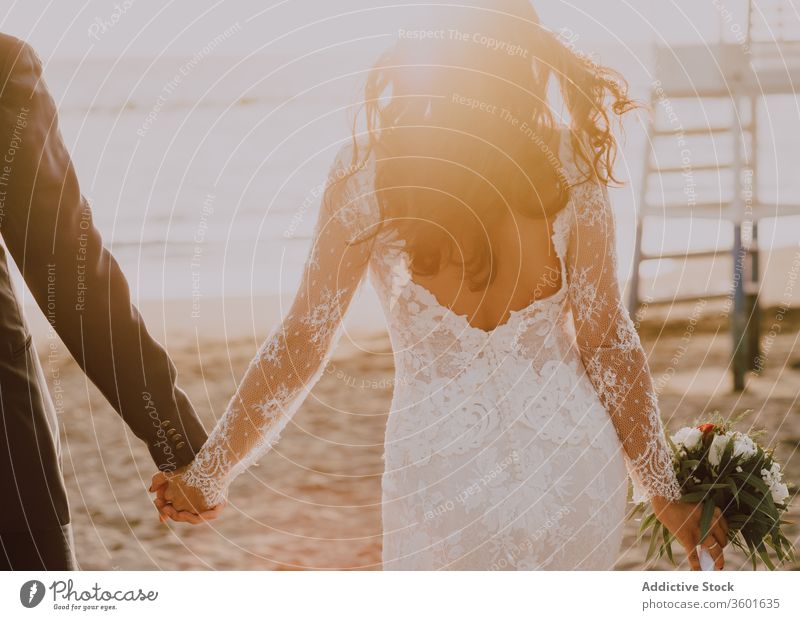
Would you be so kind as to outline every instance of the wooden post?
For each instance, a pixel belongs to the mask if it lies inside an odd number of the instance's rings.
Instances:
[[[731,363],[733,376],[734,391],[739,392],[744,390],[744,382],[745,374],[749,365],[747,358],[746,326],[747,322],[747,306],[744,292],[745,286],[745,273],[746,251],[743,246],[742,239],[742,225],[738,222],[734,222],[733,262],[733,302],[730,317],[730,325],[732,340],[732,359]]]
[[[731,365],[734,391],[739,392],[744,390],[744,382],[746,370],[749,365],[747,358],[746,331],[747,317],[745,293],[746,263],[746,252],[742,237],[742,224],[744,217],[744,209],[742,183],[744,141],[742,135],[744,130],[741,124],[738,128],[734,126],[732,134],[733,142],[733,154],[732,169],[734,186],[730,208],[730,214],[734,229],[734,234],[732,251],[733,267],[732,306],[729,320],[732,339],[732,352]],[[738,85],[734,85],[733,102],[735,112],[739,110]],[[734,118],[742,118],[737,112]]]
[[[749,157],[750,183],[750,196],[752,211],[752,230],[748,248],[749,270],[746,292],[747,332],[747,370],[754,371],[759,370],[761,323],[761,316],[759,300],[760,284],[760,269],[758,235],[758,219],[755,211],[759,206],[758,183],[758,125],[757,121],[759,96],[751,94],[750,121],[751,147]]]
[[[628,310],[630,315],[634,320],[639,309],[640,269],[642,253],[641,242],[642,244],[643,212],[647,197],[648,179],[651,172],[651,161],[654,137],[652,129],[657,125],[657,104],[655,94],[651,89],[650,109],[653,115],[645,135],[644,157],[640,189],[640,205],[634,205],[635,221],[634,253],[628,292]]]

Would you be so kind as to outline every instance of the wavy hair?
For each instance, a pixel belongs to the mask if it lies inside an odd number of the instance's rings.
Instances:
[[[370,238],[388,227],[404,240],[412,274],[435,275],[446,263],[460,264],[471,290],[480,290],[492,282],[496,273],[494,225],[510,211],[533,218],[549,218],[566,205],[570,193],[558,156],[562,125],[568,123],[573,146],[588,176],[607,185],[616,181],[612,171],[618,147],[611,130],[611,119],[634,108],[623,76],[577,52],[541,24],[529,0],[463,0],[457,5],[440,5],[420,31],[403,30],[395,43],[379,57],[367,76],[362,111],[365,117],[366,139],[357,140],[358,116],[354,122],[352,171],[371,155],[375,157],[375,190],[382,220]],[[556,117],[550,102],[555,84],[568,120]],[[325,200],[333,200],[337,182],[326,193]]]

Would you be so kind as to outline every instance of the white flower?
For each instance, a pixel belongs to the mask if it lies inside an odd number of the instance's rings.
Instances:
[[[741,473],[743,470],[741,466],[738,466],[735,468],[736,472]]]
[[[676,445],[685,447],[688,450],[696,449],[700,445],[703,434],[699,429],[691,427],[683,427],[676,432],[672,437],[672,440]]]
[[[783,503],[789,496],[788,486],[784,483],[777,482],[770,486],[770,489],[773,499],[776,503]]]
[[[774,461],[769,470],[763,468],[760,473],[763,481],[768,485],[773,499],[777,503],[782,503],[789,497],[789,492],[786,484],[782,482],[782,472],[779,464]]]
[[[744,459],[748,459],[756,454],[757,450],[756,444],[754,442],[749,436],[739,433],[735,433],[734,437],[733,456],[736,457],[743,457]]]
[[[731,432],[723,435],[715,435],[710,447],[708,459],[712,466],[719,466],[722,455],[728,443],[732,436]]]
[[[771,470],[763,469],[760,472],[762,479],[766,484],[771,486],[778,483],[782,482],[782,473],[780,467],[777,463],[773,462],[773,463],[770,469]]]

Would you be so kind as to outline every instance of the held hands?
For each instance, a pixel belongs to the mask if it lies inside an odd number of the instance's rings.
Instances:
[[[691,568],[696,571],[701,569],[697,549],[697,545],[704,546],[714,560],[716,570],[722,570],[724,566],[724,548],[728,543],[728,525],[719,508],[715,508],[709,532],[704,540],[700,541],[700,534],[701,504],[693,503],[672,502],[660,497],[655,497],[650,501],[657,518],[673,535],[686,551]]]
[[[174,521],[198,524],[216,519],[220,514],[226,503],[222,503],[215,506],[207,505],[206,501],[200,491],[186,483],[181,475],[186,469],[181,468],[173,472],[158,472],[153,477],[149,491],[157,494],[154,503],[159,513],[159,519],[164,523],[168,518]]]

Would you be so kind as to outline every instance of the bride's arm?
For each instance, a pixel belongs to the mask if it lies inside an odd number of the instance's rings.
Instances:
[[[714,559],[717,570],[724,568],[723,547],[727,546],[727,523],[718,508],[714,514],[708,538],[700,540],[701,505],[680,501],[680,489],[672,464],[672,458],[663,433],[656,396],[646,358],[636,330],[622,301],[617,278],[614,217],[605,185],[590,180],[572,188],[573,212],[567,264],[569,290],[578,346],[583,363],[601,401],[606,408],[622,444],[634,489],[634,502],[649,500],[657,517],[684,547],[691,567],[700,570],[697,545],[705,546]]]
[[[634,488],[634,501],[643,501],[656,497],[672,500],[680,499],[680,490],[672,467],[671,452],[666,444],[660,419],[657,400],[646,358],[637,333],[622,300],[617,279],[614,218],[605,185],[590,180],[571,188],[574,208],[567,262],[570,295],[578,345],[584,365],[599,397],[609,414],[622,444]]]
[[[221,419],[189,468],[171,480],[164,494],[175,510],[199,511],[223,502],[230,483],[272,445],[318,379],[335,344],[342,320],[367,268],[372,240],[360,241],[353,238],[369,236],[369,222],[365,212],[368,195],[361,195],[355,177],[336,183],[336,192],[326,191],[302,281],[288,314],[260,347]],[[330,179],[337,179],[350,162],[347,147],[338,155]]]

